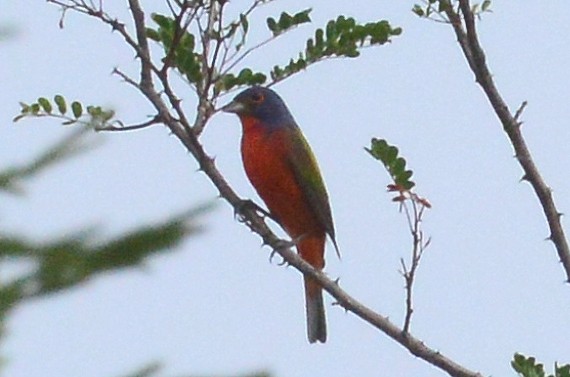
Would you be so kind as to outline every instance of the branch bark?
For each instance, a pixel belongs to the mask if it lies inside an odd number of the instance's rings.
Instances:
[[[476,82],[480,85],[498,118],[513,147],[516,157],[524,172],[522,179],[529,182],[538,198],[546,218],[550,232],[548,239],[553,242],[566,275],[566,282],[570,284],[570,249],[560,219],[562,215],[555,204],[550,187],[546,184],[535,163],[521,131],[521,123],[518,119],[527,103],[522,104],[513,116],[498,90],[488,67],[485,54],[480,44],[476,30],[475,19],[469,0],[459,0],[459,8],[456,12],[449,3],[445,11],[453,28],[460,46],[470,68],[475,76]]]

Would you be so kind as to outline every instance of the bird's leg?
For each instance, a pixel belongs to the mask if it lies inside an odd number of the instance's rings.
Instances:
[[[299,242],[309,234],[305,233],[297,237],[293,237],[291,241],[282,240],[278,247],[285,247],[290,248],[294,246],[296,247]],[[276,248],[271,252],[270,257],[270,261],[271,263],[272,259],[277,252]],[[277,264],[280,266],[287,264],[288,263],[284,260]]]

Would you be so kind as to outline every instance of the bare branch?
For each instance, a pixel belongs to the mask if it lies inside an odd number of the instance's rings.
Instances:
[[[120,77],[125,82],[132,86],[133,86],[138,89],[139,88],[139,84],[126,74],[119,69],[120,68],[115,67],[112,72],[112,74],[114,74]]]
[[[412,246],[411,259],[409,268],[403,258],[400,260],[402,269],[401,272],[405,282],[406,297],[405,301],[406,305],[406,310],[403,327],[403,333],[408,334],[410,329],[412,316],[414,311],[413,306],[413,288],[420,261],[424,251],[429,244],[429,239],[425,243],[421,227],[424,211],[429,202],[425,199],[412,192],[407,191],[399,194],[405,199],[400,202],[406,216],[410,233],[412,237]]]
[[[570,248],[560,221],[560,213],[555,204],[550,187],[546,184],[535,163],[521,131],[519,118],[526,105],[525,102],[513,116],[504,100],[498,91],[486,62],[485,54],[478,40],[474,17],[469,0],[458,0],[462,17],[449,5],[445,11],[452,24],[459,44],[470,67],[476,78],[476,82],[480,85],[499,119],[515,151],[515,155],[524,172],[524,178],[530,183],[538,198],[545,214],[550,231],[548,239],[553,242],[566,275],[566,282],[570,282]]]
[[[153,68],[150,56],[150,52],[147,38],[146,37],[146,33],[144,17],[144,13],[140,5],[138,0],[129,0],[130,9],[132,14],[135,25],[137,44],[136,42],[139,57],[141,61],[141,82],[140,84],[142,89],[149,91],[153,90],[152,73]]]
[[[279,34],[270,37],[255,45],[249,48],[236,58],[237,52],[227,58],[228,59],[224,62],[225,64],[229,63],[229,66],[225,67],[220,67],[223,69],[221,73],[222,75],[226,74],[234,68],[238,64],[250,54],[256,50],[262,47],[271,42],[283,34]]]
[[[112,124],[103,126],[96,126],[95,129],[97,131],[129,131],[136,130],[148,127],[154,125],[158,124],[162,124],[161,119],[157,117],[153,117],[153,118],[146,122],[134,125],[126,126],[121,122],[117,120],[118,127]]]

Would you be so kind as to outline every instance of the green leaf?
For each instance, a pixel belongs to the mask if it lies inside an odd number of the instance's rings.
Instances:
[[[515,353],[511,365],[518,374],[523,377],[545,377],[546,373],[543,364],[537,362],[534,357],[527,357],[519,353]],[[560,366],[555,362],[555,371],[554,375],[550,375],[547,377],[570,377],[570,364]]]
[[[281,32],[282,32],[288,29],[292,26],[294,25],[292,16],[285,12],[282,12],[278,22],[278,26]]]
[[[265,74],[261,73],[258,72],[253,75],[250,81],[251,85],[260,85],[265,83],[267,79],[267,77]]]
[[[99,116],[101,112],[101,107],[88,105],[86,108],[87,114],[88,114],[93,117],[95,116]]]
[[[322,49],[324,46],[324,31],[321,29],[317,29],[315,32],[315,45],[318,49]]]
[[[398,148],[389,144],[386,140],[382,139],[372,138],[370,148],[365,148],[372,156],[383,164],[396,185],[400,187],[401,189],[410,190],[415,186],[414,182],[410,180],[413,174],[412,170],[406,170],[406,162],[404,158],[398,156]]]
[[[76,119],[82,116],[83,112],[83,108],[81,103],[77,101],[73,101],[71,105],[72,111],[73,114]]]
[[[449,10],[450,3],[447,1],[439,1],[438,12],[440,13],[445,12],[448,8]]]
[[[292,60],[285,67],[277,66],[270,73],[274,82],[290,76],[304,69],[309,65],[329,57],[343,57],[354,58],[360,56],[360,49],[367,46],[384,44],[389,42],[391,37],[402,33],[402,28],[394,28],[385,20],[363,24],[358,24],[354,18],[350,17],[339,16],[337,19],[328,21],[324,30],[319,27],[315,32],[314,38],[306,40],[305,51],[300,53],[298,60]],[[281,27],[291,27],[295,23],[287,24],[289,18],[282,16],[279,24],[274,26],[274,36],[284,31]]]
[[[512,361],[511,360],[511,365],[516,372],[520,375],[524,377],[545,377],[544,365],[537,363],[535,357],[528,357],[528,358],[521,354],[516,353]]]
[[[274,18],[270,17],[265,20],[270,31],[272,31],[274,35],[278,34],[279,29],[277,23]]]
[[[179,51],[177,52],[180,52],[180,50],[187,52],[193,52],[195,47],[195,37],[192,33],[185,32],[181,38],[180,43]]]
[[[422,7],[418,4],[414,4],[413,9],[412,7],[412,12],[419,16],[420,17],[424,17],[425,13]]]
[[[157,30],[150,28],[146,28],[146,37],[156,42],[158,42],[161,40],[159,32]]]
[[[40,97],[37,101],[42,110],[43,109],[45,113],[50,114],[51,114],[52,110],[52,106],[48,99],[44,97]]]
[[[391,169],[395,175],[398,175],[403,173],[405,169],[406,162],[402,157],[398,157],[391,165]]]
[[[555,377],[570,377],[570,364],[562,365],[564,366],[558,366],[556,363],[555,365]]]
[[[248,68],[243,68],[238,75],[238,80],[242,83],[246,83],[251,79],[253,75],[252,70]]]
[[[30,111],[33,115],[37,115],[40,111],[40,105],[37,103],[33,103],[30,107]]]
[[[327,24],[325,30],[326,39],[329,40],[335,40],[338,34],[337,31],[337,24],[334,20],[330,20]]]
[[[55,95],[54,98],[54,102],[55,102],[59,112],[61,115],[65,115],[65,114],[67,111],[67,105],[65,100],[63,96],[59,95]]]
[[[278,22],[272,17],[267,18],[266,22],[269,29],[273,34],[275,36],[283,33],[298,25],[305,23],[312,22],[309,15],[312,10],[313,9],[309,8],[297,13],[293,16],[286,12],[282,12],[280,16]]]
[[[293,21],[295,25],[298,25],[303,23],[307,23],[311,22],[310,13],[312,10],[312,8],[309,8],[305,10],[297,13],[293,16]]]
[[[398,150],[397,147],[393,146],[388,146],[386,157],[386,161],[389,163],[392,163],[396,158],[398,154]]]
[[[151,19],[162,28],[164,29],[168,29],[172,30],[174,25],[174,21],[169,17],[156,13],[152,13],[151,15]]]
[[[245,33],[246,35],[249,29],[249,23],[246,16],[244,14],[240,14],[240,23],[242,27],[244,35]]]
[[[223,76],[221,81],[223,82],[223,89],[228,90],[232,89],[235,86],[239,84],[238,78],[234,76],[236,75],[231,74],[227,74]]]

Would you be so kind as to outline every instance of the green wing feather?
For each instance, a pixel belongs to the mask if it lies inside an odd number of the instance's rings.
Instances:
[[[289,158],[290,165],[295,176],[312,209],[330,237],[335,247],[337,253],[340,258],[339,251],[335,236],[335,232],[329,200],[327,191],[315,157],[307,141],[301,131],[298,127],[292,127],[287,133],[290,139],[288,144],[291,146]]]

